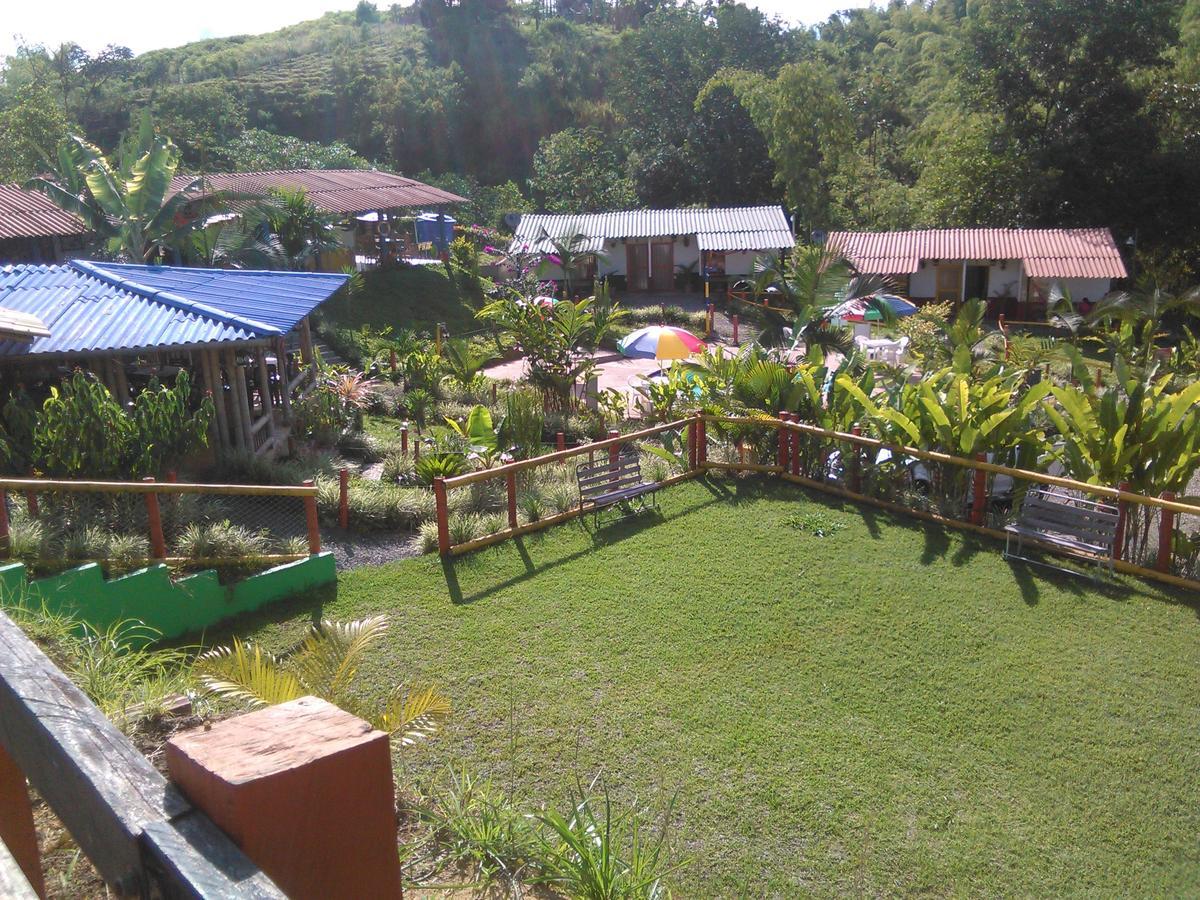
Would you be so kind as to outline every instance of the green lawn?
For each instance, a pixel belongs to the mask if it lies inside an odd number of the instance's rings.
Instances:
[[[452,723],[433,743],[407,755],[399,777],[420,782],[459,759],[530,796],[560,802],[575,779],[602,775],[617,797],[655,803],[678,791],[676,834],[690,865],[675,879],[683,897],[862,893],[1192,895],[1200,884],[1200,629],[1195,599],[1129,581],[1116,589],[1095,589],[1088,581],[1006,564],[996,544],[839,503],[774,482],[691,482],[662,492],[662,514],[603,528],[599,536],[577,522],[444,565],[434,557],[342,574],[338,596],[323,603],[322,614],[344,619],[384,611],[395,614],[393,630],[363,669],[380,691],[403,676],[437,683],[455,701]],[[310,609],[257,629],[275,647],[298,636]]]

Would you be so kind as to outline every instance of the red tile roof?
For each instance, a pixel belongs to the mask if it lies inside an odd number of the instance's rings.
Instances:
[[[317,207],[331,213],[356,214],[380,210],[420,207],[465,202],[465,198],[415,180],[385,172],[366,170],[301,170],[297,169],[239,173],[222,173],[206,175],[206,180],[211,190],[260,195],[279,189],[295,190],[302,188]],[[176,176],[171,186],[175,190],[181,190],[195,176]]]
[[[985,229],[981,228],[892,232],[832,232],[827,240],[830,246],[838,248],[861,272],[873,274],[906,274],[917,272],[920,260],[1022,260],[1027,276],[1043,278],[1123,278],[1128,274],[1110,230],[1106,228],[1069,229]]]
[[[27,191],[14,184],[0,184],[0,239],[7,239],[75,235],[85,233],[86,229],[78,218],[60,208],[44,195],[34,191]]]

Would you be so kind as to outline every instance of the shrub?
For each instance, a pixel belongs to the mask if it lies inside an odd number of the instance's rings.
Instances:
[[[578,489],[576,485],[560,482],[553,485],[548,492],[547,501],[551,509],[556,513],[565,513],[574,509],[579,503]]]
[[[455,451],[435,451],[422,456],[415,466],[415,474],[418,481],[424,485],[431,485],[436,477],[448,478],[463,474],[467,468],[467,462],[465,457],[462,453]]]
[[[268,555],[271,551],[270,534],[266,530],[254,531],[226,520],[210,524],[194,523],[186,527],[175,541],[174,555],[194,560],[219,559],[251,559]]]
[[[348,492],[349,530],[362,532],[381,530],[412,530],[434,516],[435,500],[431,491],[418,488],[404,488],[362,479],[351,479]],[[340,491],[338,483],[331,479],[322,479],[318,484],[318,508],[323,520],[330,524],[338,522]]]
[[[518,504],[521,516],[527,524],[536,522],[544,517],[546,508],[545,502],[541,495],[535,491],[528,491],[520,496]]]
[[[461,513],[450,517],[448,523],[449,536],[452,544],[460,544],[472,541],[483,536],[487,533],[485,529],[486,522],[484,517],[476,513]]]
[[[435,552],[438,548],[438,530],[436,521],[430,520],[422,524],[419,529],[416,543],[421,553],[428,553]]]
[[[521,456],[534,456],[540,451],[543,433],[546,423],[543,407],[543,401],[539,392],[526,388],[508,392],[505,401],[505,409],[499,436],[501,446],[516,448]]]
[[[419,430],[424,430],[436,410],[437,400],[430,391],[420,388],[415,388],[404,395],[403,402],[396,412],[400,416],[407,415],[417,426]]]
[[[9,552],[12,559],[28,562],[32,562],[53,556],[53,538],[41,520],[15,517],[10,523],[9,544]]]
[[[403,454],[398,450],[392,450],[384,458],[380,476],[380,480],[385,483],[396,484],[407,484],[416,482],[415,465],[411,455]]]

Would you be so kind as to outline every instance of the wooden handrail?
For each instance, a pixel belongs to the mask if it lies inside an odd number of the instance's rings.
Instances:
[[[316,486],[294,485],[250,485],[173,482],[142,482],[67,480],[28,478],[0,478],[0,490],[11,491],[129,493],[243,495],[254,496],[299,497],[317,496]]]
[[[69,831],[101,876],[121,894],[148,896],[282,898],[282,894],[206,816],[191,805],[9,617],[0,612],[0,743]]]
[[[1112,487],[1090,484],[1067,478],[975,460],[971,460],[935,451],[929,451],[902,445],[892,445],[875,438],[823,428],[806,423],[748,417],[704,416],[705,421],[732,424],[752,424],[775,428],[782,426],[794,431],[838,440],[877,450],[887,450],[893,453],[934,462],[947,463],[962,467],[1080,491],[1108,498],[1181,513],[1200,516],[1200,507],[1124,491]]]
[[[445,488],[451,489],[490,479],[557,462],[576,456],[582,455],[650,437],[668,431],[686,428],[695,418],[688,418],[598,441],[528,459],[445,479]]]

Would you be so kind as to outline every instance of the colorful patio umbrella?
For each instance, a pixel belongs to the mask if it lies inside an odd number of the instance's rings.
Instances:
[[[878,310],[869,305],[870,297],[860,297],[845,301],[829,310],[828,314],[829,318],[835,318],[851,321],[878,321],[883,317]],[[909,316],[917,311],[916,305],[901,297],[889,294],[878,294],[872,296],[890,307],[894,314],[898,317]]]
[[[624,356],[638,358],[650,358],[661,360],[682,359],[702,351],[705,345],[699,338],[684,329],[668,326],[648,326],[631,333],[618,343],[618,348]]]

